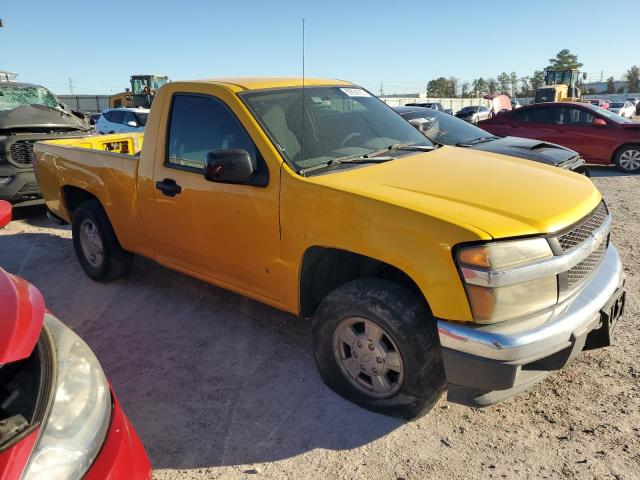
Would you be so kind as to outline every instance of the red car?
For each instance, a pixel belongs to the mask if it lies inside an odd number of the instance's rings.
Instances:
[[[640,171],[640,123],[629,120],[605,110],[586,103],[558,102],[550,102],[531,105],[497,115],[481,123],[482,128],[497,136],[515,136],[535,139],[558,144],[576,151],[584,158],[587,163],[608,165],[613,163],[621,170],[628,173]]]
[[[45,309],[43,297],[35,287],[19,277],[11,275],[0,268],[0,479],[40,480],[45,479],[151,479],[151,466],[143,446],[123,411],[94,354],[83,340]],[[0,227],[6,225],[11,217],[11,205],[0,200]]]
[[[602,99],[588,99],[587,102],[588,103],[592,105],[600,107],[608,110],[610,105],[609,102],[606,101]]]

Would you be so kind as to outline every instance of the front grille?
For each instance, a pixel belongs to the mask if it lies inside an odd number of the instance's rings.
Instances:
[[[10,147],[10,157],[13,162],[17,163],[26,164],[30,164],[33,162],[34,158],[33,146],[34,142],[32,141],[23,141],[15,141]]]
[[[550,242],[556,255],[561,255],[576,248],[589,239],[594,232],[603,225],[609,213],[604,202],[601,202],[593,211],[577,224],[567,231],[551,238]],[[560,300],[566,298],[574,292],[584,280],[586,280],[596,269],[600,264],[604,257],[609,243],[609,238],[607,235],[596,247],[584,260],[567,271],[559,274]]]
[[[567,251],[573,248],[588,239],[591,234],[599,227],[603,224],[608,214],[608,211],[604,202],[601,202],[581,223],[568,232],[556,237],[563,251]]]
[[[567,278],[567,288],[571,289],[588,276],[599,265],[603,258],[607,248],[608,242],[608,238],[601,242],[597,249],[592,252],[587,258],[566,272]]]

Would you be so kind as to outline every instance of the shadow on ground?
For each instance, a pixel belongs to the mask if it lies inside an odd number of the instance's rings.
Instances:
[[[50,309],[83,337],[94,350],[151,457],[154,468],[192,468],[265,462],[292,457],[313,449],[347,450],[369,443],[400,426],[403,422],[366,411],[337,396],[323,384],[314,366],[309,322],[161,267],[148,260],[137,258],[133,276],[107,285],[88,280],[77,264],[70,239],[48,234],[20,233],[0,237],[0,265],[27,278],[41,290]]]
[[[589,165],[588,167],[592,177],[629,177],[636,176],[636,174],[626,173],[617,170],[615,166],[599,166]]]

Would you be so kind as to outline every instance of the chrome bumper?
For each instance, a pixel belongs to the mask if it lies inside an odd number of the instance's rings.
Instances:
[[[561,367],[583,349],[588,333],[599,327],[601,320],[601,309],[624,283],[624,275],[617,249],[610,245],[600,265],[578,292],[551,310],[527,319],[488,325],[468,324],[439,320],[438,329],[451,400],[472,405],[482,406],[506,399],[542,379],[546,373]]]

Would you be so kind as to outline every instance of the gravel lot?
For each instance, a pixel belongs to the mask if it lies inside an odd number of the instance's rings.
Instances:
[[[406,423],[360,409],[337,396],[322,383],[313,363],[309,325],[304,321],[138,258],[133,277],[107,285],[94,283],[83,274],[75,258],[69,228],[48,224],[41,207],[17,210],[16,220],[0,233],[0,266],[35,283],[45,296],[49,308],[88,342],[97,354],[122,403],[147,448],[158,479],[282,479],[364,478],[368,479],[481,478],[640,478],[640,353],[638,347],[640,301],[640,176],[623,176],[608,168],[594,168],[594,182],[602,191],[614,215],[614,240],[622,255],[627,275],[628,299],[626,316],[620,321],[614,347],[586,353],[528,393],[497,406],[476,410],[440,401],[431,413],[416,422]]]

